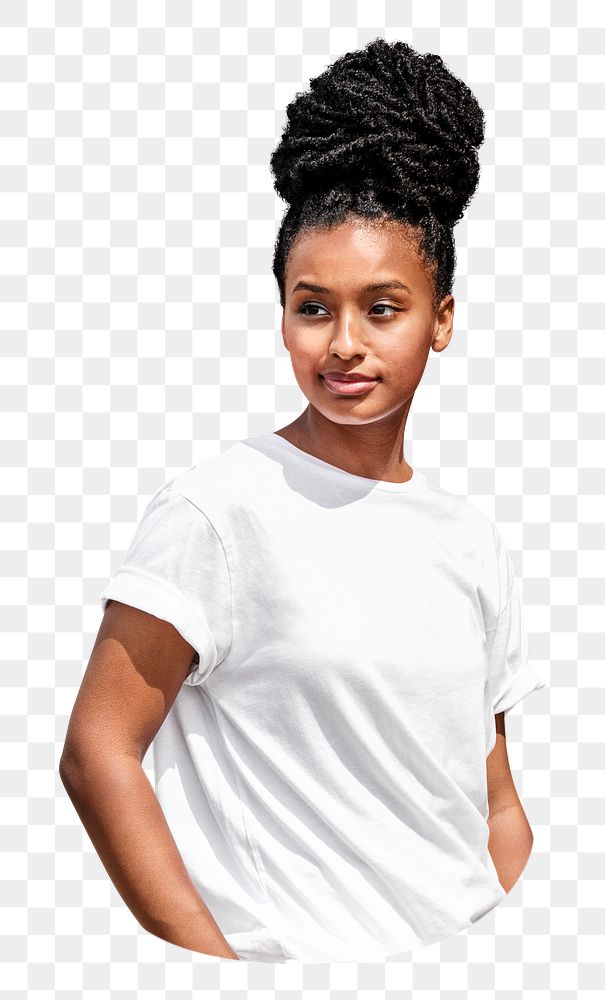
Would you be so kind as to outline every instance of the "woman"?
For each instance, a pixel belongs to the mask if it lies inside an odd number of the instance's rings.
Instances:
[[[529,664],[519,587],[510,556],[495,525],[476,506],[434,485],[403,457],[406,419],[430,349],[442,352],[452,336],[455,249],[452,230],[477,186],[485,119],[473,95],[435,54],[420,55],[404,43],[378,40],[337,60],[288,106],[288,124],[271,160],[276,190],[290,204],[276,241],[274,268],[283,310],[282,337],[308,407],[291,425],[241,441],[176,476],[153,495],[122,564],[101,595],[105,614],[69,724],[60,776],[115,886],[144,928],[180,946],[224,958],[277,962],[380,960],[453,935],[495,907],[521,874],[531,850],[532,834],[510,775],[503,714],[544,681]],[[156,794],[144,775],[142,760],[153,740]]]

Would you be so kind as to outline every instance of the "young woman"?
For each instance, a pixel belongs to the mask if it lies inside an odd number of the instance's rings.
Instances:
[[[476,188],[485,118],[473,94],[434,54],[419,55],[405,43],[378,40],[337,60],[289,105],[287,126],[270,162],[277,192],[289,203],[278,236],[273,264],[283,309],[282,338],[308,407],[288,426],[243,440],[172,478],[151,498],[123,562],[101,595],[105,615],[71,716],[61,763],[61,778],[113,882],[143,927],[168,941],[209,955],[270,962],[380,960],[453,935],[494,908],[520,876],[530,853],[533,836],[513,783],[506,753],[504,713],[545,682],[529,664],[520,593],[511,558],[494,523],[473,504],[434,485],[403,456],[406,420],[430,350],[446,349],[452,335],[455,250],[452,230]],[[155,793],[141,764],[153,742]]]

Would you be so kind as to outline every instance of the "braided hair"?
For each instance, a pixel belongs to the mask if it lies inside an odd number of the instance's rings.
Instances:
[[[305,229],[330,227],[357,217],[380,222],[394,220],[406,224],[433,279],[434,309],[452,290],[456,260],[453,227],[461,218],[476,189],[480,171],[477,151],[485,137],[485,122],[482,109],[466,84],[448,70],[439,54],[420,54],[404,41],[389,42],[378,37],[363,48],[341,56],[311,81],[307,91],[297,93],[286,109],[287,123],[269,161],[276,191],[289,206],[281,222],[275,245],[273,268],[283,309],[285,302],[285,268],[295,237]]]

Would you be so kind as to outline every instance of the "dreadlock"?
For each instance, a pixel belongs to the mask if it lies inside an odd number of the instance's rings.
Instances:
[[[273,262],[282,308],[285,304],[285,267],[295,238],[305,229],[330,227],[356,217],[379,222],[394,220],[405,224],[431,274],[435,308],[452,290],[456,261],[453,227],[461,218],[476,189],[480,171],[477,151],[484,140],[485,122],[482,109],[466,84],[448,70],[439,54],[420,54],[404,41],[389,42],[378,37],[363,48],[341,56],[310,81],[308,90],[297,93],[286,109],[287,123],[269,162],[276,192],[289,206],[282,219],[276,241]]]

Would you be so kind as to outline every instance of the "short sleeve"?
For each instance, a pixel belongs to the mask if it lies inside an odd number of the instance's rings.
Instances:
[[[175,488],[173,479],[158,490],[148,503],[122,562],[99,597],[104,612],[109,599],[115,599],[171,623],[195,651],[185,684],[192,685],[203,683],[228,653],[232,637],[231,594],[229,568],[223,544],[212,523],[199,507]]]
[[[511,558],[499,533],[494,525],[496,542],[500,600],[500,610],[495,620],[486,630],[488,661],[488,685],[494,714],[506,712],[533,691],[546,687],[546,680],[528,659],[528,640],[519,582]]]

